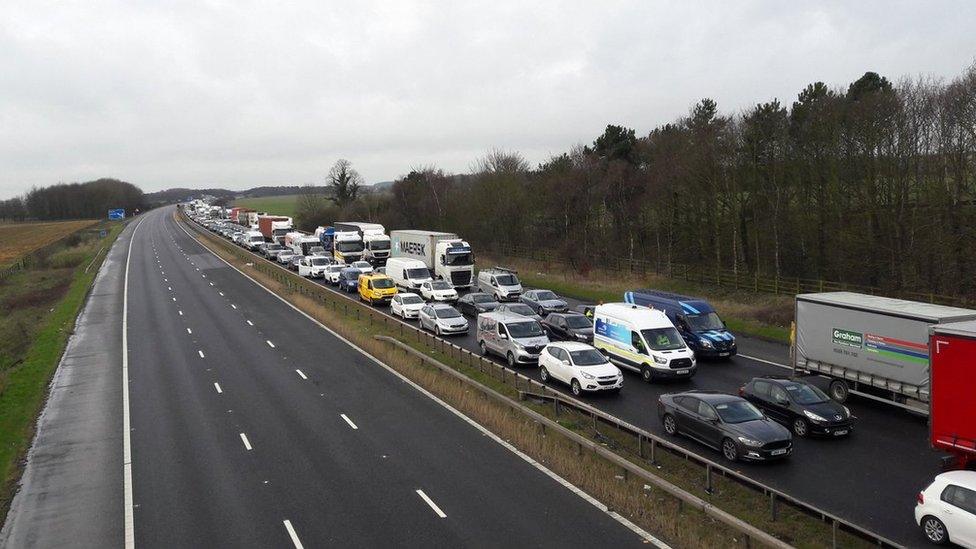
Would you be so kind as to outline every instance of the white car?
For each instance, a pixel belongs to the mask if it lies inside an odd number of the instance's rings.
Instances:
[[[425,300],[439,302],[453,302],[458,300],[458,293],[448,282],[441,280],[435,280],[422,283],[420,287],[420,292]]]
[[[946,544],[950,542],[965,547],[976,547],[976,471],[959,470],[939,474],[928,487],[918,494],[915,510],[915,519],[927,539],[934,544]]]
[[[355,261],[348,266],[359,269],[363,274],[369,274],[373,273],[374,269],[372,265],[367,261],[359,260],[361,261]]]
[[[331,264],[326,267],[323,273],[323,277],[326,282],[332,285],[337,285],[338,283],[341,271],[347,267],[345,264]]]
[[[453,307],[449,305],[440,303],[432,303],[430,304],[425,304],[421,309],[418,316],[421,329],[431,330],[439,336],[453,334],[463,334],[468,332],[469,326],[467,320]]]
[[[569,385],[574,395],[579,396],[584,392],[608,391],[619,392],[622,387],[623,376],[620,370],[615,366],[597,349],[587,344],[576,342],[560,342],[548,344],[539,356],[540,377],[544,383],[554,379]]]
[[[418,294],[406,292],[396,294],[391,301],[391,313],[406,319],[417,318],[421,309],[425,306],[425,302]]]
[[[327,258],[315,256],[307,256],[300,261],[298,270],[299,274],[304,277],[315,278],[323,277],[325,270],[330,266]]]

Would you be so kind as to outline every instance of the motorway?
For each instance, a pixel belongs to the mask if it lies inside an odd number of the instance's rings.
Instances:
[[[913,545],[925,542],[913,520],[914,497],[940,470],[941,454],[929,449],[926,419],[889,405],[853,395],[847,404],[858,419],[853,436],[838,439],[796,438],[794,454],[788,460],[766,464],[736,463],[733,468],[742,474],[902,544]],[[648,384],[641,381],[638,375],[627,372],[624,389],[619,395],[602,394],[583,397],[588,403],[623,420],[665,437],[656,414],[656,399],[663,393],[694,389],[715,390],[734,393],[752,377],[766,375],[789,375],[787,346],[738,335],[739,356],[725,361],[700,361],[698,374],[688,382],[659,382]],[[682,437],[674,441],[682,446],[717,462],[722,462],[721,454]],[[479,352],[473,329],[468,335],[449,337],[450,341],[473,352]],[[534,368],[522,367],[517,370],[538,377]],[[811,381],[825,389],[825,380],[813,377]],[[568,388],[557,384],[550,385],[569,395]],[[571,308],[582,302],[567,298]],[[318,279],[325,288],[342,294]],[[356,299],[356,294],[344,294],[351,299]],[[500,365],[505,361],[493,356]]]

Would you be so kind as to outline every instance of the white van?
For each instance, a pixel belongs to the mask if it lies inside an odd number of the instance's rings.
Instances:
[[[594,346],[604,352],[612,362],[623,368],[639,373],[644,380],[690,378],[695,375],[697,367],[694,355],[663,311],[625,303],[613,303],[597,306],[594,313]]]
[[[398,287],[408,291],[419,289],[422,284],[432,280],[430,273],[424,262],[420,260],[406,257],[393,257],[386,260],[386,275],[390,277]]]
[[[479,271],[477,284],[479,289],[483,292],[488,293],[494,297],[496,301],[517,301],[522,293],[523,289],[517,276],[516,271],[500,267],[494,267],[489,269],[483,269]]]
[[[512,313],[500,313],[491,312],[479,314],[477,318],[477,339],[482,355],[493,353],[499,356],[505,357],[509,366],[514,367],[518,364],[533,364],[537,363],[540,353],[550,342],[541,326],[536,320]]]
[[[257,249],[259,245],[265,242],[264,234],[259,231],[253,230],[255,231],[248,231],[244,241],[245,245],[249,250],[253,251]]]

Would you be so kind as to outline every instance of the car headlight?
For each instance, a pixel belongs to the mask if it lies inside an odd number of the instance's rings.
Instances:
[[[711,341],[707,340],[708,339],[701,338],[700,340],[702,347],[710,349],[714,348],[714,346]]]
[[[655,356],[653,357],[656,364],[666,364],[668,363],[668,359],[664,357]]]
[[[752,439],[742,436],[738,436],[737,439],[744,444],[751,447],[757,447],[762,446],[762,442],[757,440]]]
[[[580,372],[581,376],[586,379],[591,379],[589,380],[595,379],[595,376],[586,372]]]
[[[803,412],[806,417],[815,422],[826,422],[827,420],[823,417],[815,413],[808,410],[804,410]]]

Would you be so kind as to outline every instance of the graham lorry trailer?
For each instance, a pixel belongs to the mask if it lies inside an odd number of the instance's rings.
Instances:
[[[931,393],[929,422],[931,443],[933,447],[949,453],[947,468],[972,468],[976,463],[976,404],[972,401],[976,393],[976,320],[936,325],[930,328],[929,350],[930,356],[929,382]]]
[[[392,257],[406,257],[422,260],[435,279],[443,279],[456,288],[470,288],[473,283],[474,262],[472,250],[469,244],[453,233],[418,230],[399,230],[391,232]]]
[[[333,224],[336,232],[357,232],[360,236],[364,246],[362,258],[367,261],[376,266],[382,266],[390,256],[391,241],[382,224],[361,222],[337,222]]]
[[[843,403],[851,392],[878,400],[887,401],[915,411],[927,412],[932,390],[929,380],[929,328],[953,322],[976,319],[976,310],[972,310],[847,292],[830,292],[795,296],[795,326],[794,373],[812,373],[831,378],[828,392],[833,399]]]
[[[283,243],[284,237],[288,232],[291,232],[293,227],[292,218],[283,216],[263,215],[258,217],[258,226],[260,231],[268,242]]]

